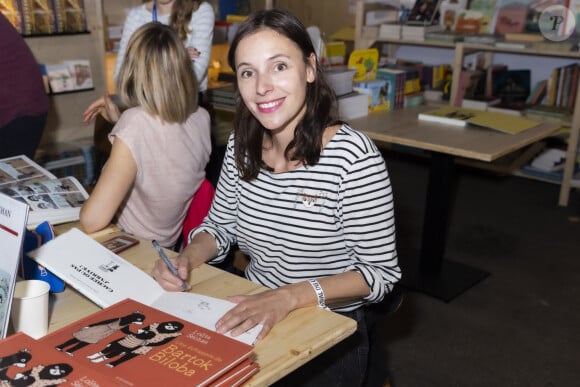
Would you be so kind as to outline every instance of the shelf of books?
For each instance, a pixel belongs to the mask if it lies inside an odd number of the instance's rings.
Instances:
[[[567,156],[548,177],[529,163],[513,174],[560,184],[559,205],[567,206],[571,189],[580,188],[577,151],[580,133],[580,99],[576,97],[580,90],[580,42],[573,28],[563,27],[557,30],[553,36],[542,29],[539,20],[556,11],[546,7],[561,4],[520,0],[395,0],[378,5],[359,0],[356,4],[355,25],[355,49],[379,48],[388,57],[379,59],[380,63],[414,68],[419,71],[421,93],[425,102],[431,103],[433,96],[444,104],[459,107],[486,110],[521,116],[538,121],[556,121],[561,124],[566,138],[560,146]],[[401,57],[399,48],[408,46],[421,47],[434,54],[439,48],[452,51],[447,65],[434,65],[425,60],[406,59]],[[533,62],[545,63],[537,67],[513,68],[501,62],[506,58],[515,58],[514,62],[525,63],[527,56]],[[569,7],[570,14],[580,15],[580,8]]]
[[[84,0],[2,0],[0,10],[23,36],[48,36],[83,33],[89,33],[87,26],[86,14]]]

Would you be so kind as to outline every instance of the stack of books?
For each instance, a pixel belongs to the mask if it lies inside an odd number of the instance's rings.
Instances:
[[[421,25],[405,24],[401,26],[401,38],[404,39],[419,41],[426,41],[426,34],[442,30],[442,27],[438,25]]]
[[[39,339],[34,339],[23,333],[18,333],[0,341],[0,359],[17,358],[22,361],[6,364],[0,380],[17,386],[19,381],[35,377],[37,382],[85,386],[143,386],[150,385],[231,386],[241,384],[258,371],[260,366],[253,360],[253,347],[130,299],[126,299],[53,332]]]
[[[233,83],[224,86],[213,88],[208,88],[207,93],[208,102],[216,108],[230,111],[234,111],[236,104],[237,92],[235,87]]]

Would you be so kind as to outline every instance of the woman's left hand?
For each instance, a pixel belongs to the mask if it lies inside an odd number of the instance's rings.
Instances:
[[[228,300],[237,304],[237,305],[225,314],[216,324],[216,330],[221,333],[225,333],[229,332],[234,336],[240,335],[259,324],[263,324],[263,328],[257,337],[258,340],[263,339],[270,331],[275,324],[285,318],[292,309],[291,303],[285,295],[286,291],[280,288],[276,289],[268,290],[255,295],[241,295],[229,297]]]

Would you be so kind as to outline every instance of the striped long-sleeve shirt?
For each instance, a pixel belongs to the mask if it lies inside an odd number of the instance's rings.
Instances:
[[[215,14],[212,6],[207,2],[203,2],[193,14],[188,26],[191,31],[187,36],[187,41],[184,43],[185,47],[194,47],[200,52],[200,56],[196,58],[193,63],[193,67],[199,86],[200,91],[206,91],[208,81],[207,72],[211,55],[211,49],[213,37]],[[124,25],[114,72],[115,81],[119,72],[121,64],[125,55],[128,42],[133,33],[140,27],[145,24],[152,21],[152,12],[146,9],[146,4],[142,4],[131,9],[126,18]],[[158,15],[158,21],[163,24],[168,25],[170,14]]]
[[[212,234],[217,241],[218,255],[213,261],[223,260],[232,244],[236,243],[250,258],[245,274],[248,279],[270,288],[354,270],[360,272],[370,289],[369,295],[363,300],[333,310],[340,311],[354,310],[364,303],[379,302],[401,277],[396,251],[394,210],[391,184],[384,160],[373,142],[365,135],[344,124],[323,150],[319,162],[313,166],[304,167],[278,174],[263,169],[255,180],[247,182],[240,179],[235,165],[233,135],[229,139],[215,198],[210,212],[200,227],[191,232],[190,237],[202,231]]]

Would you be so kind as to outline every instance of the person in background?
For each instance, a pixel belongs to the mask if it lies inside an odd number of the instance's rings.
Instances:
[[[241,24],[231,44],[227,61],[235,72],[240,95],[233,133],[229,138],[225,157],[211,210],[200,226],[191,232],[189,245],[174,259],[180,278],[173,275],[161,260],[157,260],[151,274],[167,291],[180,291],[191,270],[205,262],[215,263],[224,259],[233,244],[250,258],[244,276],[270,289],[259,294],[228,297],[236,305],[217,322],[216,329],[236,336],[262,323],[258,339],[264,338],[276,323],[298,308],[317,305],[355,319],[359,323],[357,332],[282,380],[279,385],[338,386],[360,386],[367,371],[369,347],[367,307],[384,300],[401,276],[396,250],[393,194],[385,162],[376,146],[367,136],[336,119],[336,98],[325,78],[309,36],[303,24],[291,14],[277,10],[257,11]]]
[[[144,24],[155,20],[170,26],[177,32],[180,39],[186,47],[189,53],[198,83],[199,97],[198,103],[207,108],[203,101],[203,97],[207,88],[208,78],[207,74],[211,53],[215,16],[213,8],[209,3],[196,0],[158,0],[154,1],[147,1],[143,4],[135,7],[130,10],[125,21],[114,73],[114,77],[116,81],[121,64],[126,54],[127,43],[134,31]],[[111,148],[107,138],[115,121],[106,121],[102,115],[92,116],[91,112],[108,109],[112,118],[118,116],[120,112],[113,113],[111,109],[120,109],[110,102],[116,98],[105,95],[92,103],[86,110],[84,114],[84,122],[87,126],[94,118],[95,168],[95,175],[97,179],[103,166],[109,156]],[[212,173],[213,168],[209,168],[209,172]]]
[[[33,160],[42,137],[45,127],[49,106],[49,100],[43,82],[40,67],[27,44],[19,33],[3,14],[0,14],[0,73],[0,159],[24,154]]]
[[[127,109],[117,118],[118,111],[110,102],[90,114],[103,114],[107,119],[117,122],[109,136],[112,146],[112,150],[94,189],[80,212],[80,223],[85,232],[95,232],[114,222],[122,229],[143,239],[156,240],[163,246],[172,248],[180,235],[182,224],[193,195],[205,177],[204,169],[208,161],[211,150],[209,113],[197,104],[198,94],[195,77],[187,51],[173,29],[158,22],[150,22],[137,29],[128,43],[127,52],[120,69],[116,85],[121,102]]]
[[[207,2],[196,0],[154,0],[135,7],[130,10],[125,20],[114,72],[114,79],[118,76],[121,64],[125,55],[127,44],[134,31],[144,24],[151,21],[157,21],[170,26],[175,30],[189,52],[193,65],[200,92],[206,92],[208,81],[207,73],[210,60],[215,18],[214,8]]]

